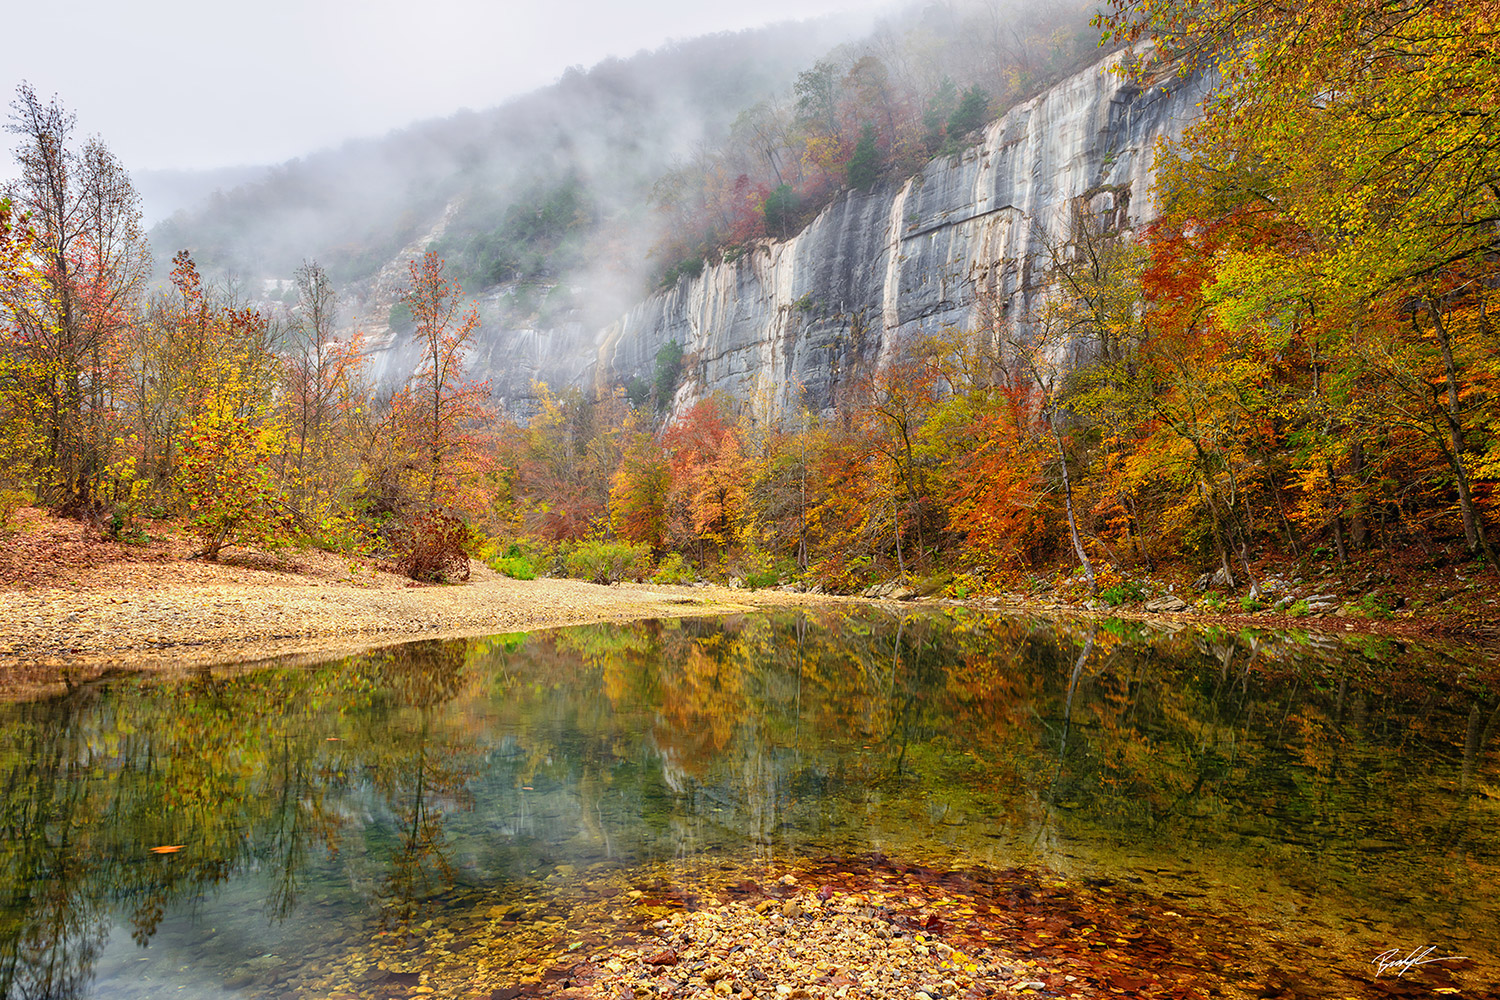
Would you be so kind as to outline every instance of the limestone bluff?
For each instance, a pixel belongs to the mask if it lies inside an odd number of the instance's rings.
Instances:
[[[846,380],[879,364],[915,336],[977,322],[976,275],[991,281],[993,300],[1024,313],[1040,287],[1035,268],[1049,241],[1064,241],[1074,212],[1092,213],[1113,228],[1129,228],[1150,220],[1154,154],[1158,139],[1176,139],[1199,116],[1210,87],[1203,78],[1180,79],[1168,70],[1143,86],[1120,72],[1126,54],[1119,51],[1012,109],[985,129],[981,142],[957,155],[934,159],[917,175],[843,193],[798,234],[784,241],[761,240],[740,258],[715,264],[645,298],[604,329],[488,330],[473,360],[476,373],[492,379],[496,395],[511,409],[523,410],[531,381],[601,390],[634,376],[650,378],[657,350],[672,340],[682,345],[689,363],[673,407],[679,412],[704,396],[723,391],[773,418],[805,406],[815,412],[830,410]],[[377,373],[403,371],[405,344],[395,343],[376,357]]]

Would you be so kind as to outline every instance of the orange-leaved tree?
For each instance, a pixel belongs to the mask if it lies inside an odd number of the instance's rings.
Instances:
[[[631,413],[626,419],[623,429],[623,451],[620,463],[612,478],[610,493],[610,525],[615,534],[629,541],[648,544],[659,553],[665,545],[667,500],[671,489],[671,468],[667,457],[656,437],[636,414]]]
[[[418,368],[393,402],[397,423],[414,456],[418,476],[412,499],[429,509],[460,515],[475,515],[486,506],[480,485],[486,458],[477,436],[488,417],[489,383],[470,379],[466,372],[467,353],[472,349],[480,318],[474,305],[463,311],[462,287],[443,276],[444,260],[431,250],[408,264],[409,284],[401,297],[415,319],[415,337],[421,350]]]
[[[372,513],[394,516],[383,528],[396,553],[398,568],[415,579],[466,579],[474,537],[471,525],[490,508],[486,479],[492,463],[480,437],[489,419],[488,383],[471,380],[466,373],[467,356],[480,321],[475,306],[464,309],[461,287],[444,276],[444,259],[431,251],[409,263],[409,284],[401,300],[411,310],[420,354],[416,370],[390,401],[385,427],[377,430],[368,453],[377,492]]]

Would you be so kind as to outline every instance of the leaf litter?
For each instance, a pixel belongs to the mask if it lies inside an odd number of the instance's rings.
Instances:
[[[370,947],[327,971],[307,994],[333,998],[435,996],[482,1000],[659,1000],[975,1000],[1005,997],[1265,998],[1452,995],[1500,997],[1500,983],[1467,983],[1459,978],[1473,962],[1430,965],[1401,978],[1377,976],[1356,959],[1330,964],[1291,940],[1283,940],[1273,925],[1234,913],[1185,911],[1184,904],[1111,879],[1070,880],[1025,868],[944,870],[873,855],[788,861],[673,860],[630,869],[597,866],[579,873],[565,865],[511,904],[451,908],[431,921],[376,933]]]

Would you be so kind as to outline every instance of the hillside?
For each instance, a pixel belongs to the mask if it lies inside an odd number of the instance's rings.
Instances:
[[[791,24],[691,41],[568,74],[556,85],[486,112],[467,112],[277,167],[261,180],[223,193],[153,229],[158,259],[187,246],[208,278],[234,274],[247,295],[264,307],[292,301],[291,273],[305,259],[325,266],[341,297],[342,319],[370,336],[380,379],[399,382],[413,363],[400,348],[410,320],[395,304],[411,258],[433,248],[481,308],[480,373],[499,378],[498,394],[518,413],[534,377],[571,385],[587,377],[600,331],[653,291],[721,261],[739,259],[755,240],[793,235],[851,187],[902,181],[935,155],[955,155],[974,142],[990,117],[1097,57],[1097,34],[1088,28],[1083,6],[1070,2],[1020,12],[989,5],[911,8],[872,27],[850,19]]]
[[[303,259],[317,259],[342,288],[367,283],[418,235],[429,232],[451,204],[458,208],[451,221],[454,237],[489,230],[561,189],[587,190],[565,213],[522,235],[539,237],[552,257],[569,232],[627,231],[650,222],[650,188],[674,160],[724,130],[745,105],[787,86],[799,68],[851,35],[857,27],[850,20],[826,19],[695,39],[623,60],[610,60],[587,71],[570,69],[557,84],[485,111],[461,111],[445,119],[418,123],[384,137],[356,141],[269,169],[262,179],[224,191],[156,226],[150,236],[161,260],[186,246],[208,276],[231,274],[251,283],[289,277]],[[574,238],[558,259],[526,273],[545,278],[584,262]],[[460,274],[478,288],[489,284],[494,262],[477,253]]]

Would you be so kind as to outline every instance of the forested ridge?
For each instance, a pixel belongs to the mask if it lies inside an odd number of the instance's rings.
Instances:
[[[204,284],[190,255],[178,255],[169,290],[145,297],[147,254],[126,172],[99,142],[75,143],[71,117],[23,88],[11,110],[23,176],[4,209],[0,255],[6,340],[0,366],[7,505],[38,502],[128,539],[176,518],[201,536],[206,557],[231,544],[297,543],[387,554],[415,577],[451,578],[470,553],[514,575],[561,571],[594,579],[736,577],[752,586],[792,581],[844,590],[895,577],[950,594],[1061,582],[1114,604],[1143,597],[1145,576],[1218,572],[1216,587],[1260,608],[1267,565],[1295,561],[1309,573],[1469,562],[1493,573],[1500,460],[1497,335],[1492,317],[1500,182],[1500,5],[1430,0],[1313,2],[1118,0],[1095,19],[1107,45],[1134,44],[1141,75],[1215,73],[1217,95],[1179,145],[1159,151],[1156,217],[1133,227],[1080,210],[1035,271],[1045,293],[1023,317],[992,301],[972,328],[932,330],[851,382],[833,411],[766,418],[753,400],[711,398],[674,417],[671,402],[694,360],[668,344],[653,375],[595,393],[536,387],[537,412],[523,423],[494,412],[463,366],[479,320],[452,279],[476,276],[472,240],[455,269],[435,247],[410,265],[402,300],[423,362],[404,386],[374,388],[359,341],[339,331],[334,280],[311,261],[298,270],[289,310],[252,307]],[[732,169],[733,138],[710,169],[669,174],[675,206],[711,207],[670,224],[686,264],[780,235],[807,198],[860,186],[963,137],[963,103],[884,102],[862,56],[839,73],[821,63],[797,78],[786,143],[744,149],[779,186]],[[569,248],[566,220],[588,216],[586,186],[564,175],[539,192],[540,213],[501,208],[499,229],[551,259]],[[539,264],[516,258],[480,282]]]
[[[470,294],[482,295],[483,319],[490,329],[606,324],[649,291],[712,263],[744,255],[757,239],[792,235],[843,191],[911,173],[936,152],[957,153],[997,113],[1095,59],[1098,41],[1081,0],[1057,0],[1021,8],[1002,0],[967,0],[895,10],[871,28],[860,18],[824,19],[694,39],[567,73],[555,84],[485,111],[459,114],[293,161],[179,213],[154,228],[155,244],[191,248],[206,276],[238,275],[248,295],[270,306],[296,298],[290,274],[305,257],[319,260],[345,295],[348,319],[407,332],[409,326],[380,272],[414,242],[438,251]]]

